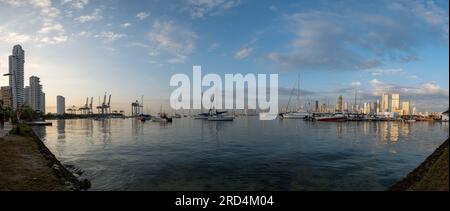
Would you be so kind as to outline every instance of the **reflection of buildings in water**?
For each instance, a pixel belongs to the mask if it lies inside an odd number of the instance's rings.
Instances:
[[[366,135],[369,133],[370,128],[370,124],[371,122],[364,121],[363,124],[363,134]]]
[[[378,122],[376,123],[377,127],[376,133],[380,142],[386,143],[388,138],[388,122]]]
[[[101,135],[102,142],[103,142],[105,146],[110,144],[112,139],[111,128],[111,123],[110,119],[104,119],[106,120],[99,121],[99,131]]]
[[[339,139],[343,138],[342,137],[343,131],[343,124],[345,123],[337,122],[336,125],[336,134]]]
[[[40,139],[44,141],[44,140],[46,136],[46,126],[33,126],[32,129],[36,132]]]
[[[143,132],[143,123],[136,118],[132,118],[131,120],[131,124],[132,136],[137,136],[145,134]]]
[[[93,135],[93,120],[89,119],[82,119],[81,121],[80,119],[81,124],[80,126],[85,133],[84,135],[88,138],[91,138]]]
[[[396,143],[398,141],[399,135],[399,123],[397,122],[392,122],[392,124],[390,126],[390,141],[394,143]]]
[[[57,140],[60,141],[64,142],[66,137],[65,135],[66,121],[67,120],[62,119],[58,119],[57,122]]]
[[[401,133],[403,137],[407,137],[409,134],[409,130],[410,124],[405,122],[402,122],[401,127]],[[406,138],[405,140],[407,140]]]

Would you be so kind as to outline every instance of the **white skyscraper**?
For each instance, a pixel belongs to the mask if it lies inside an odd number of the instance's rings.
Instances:
[[[389,112],[389,94],[385,93],[383,93],[382,96],[381,108],[381,112]]]
[[[12,106],[15,111],[22,106],[24,102],[24,71],[25,55],[24,51],[20,45],[15,45],[13,48],[12,55],[9,56],[9,75],[10,73],[9,82],[9,86],[11,87],[12,97]]]
[[[62,96],[57,96],[57,114],[59,115],[63,115],[65,112],[65,98]]]
[[[391,112],[399,112],[400,110],[400,96],[397,92],[396,94],[392,94],[391,99]]]

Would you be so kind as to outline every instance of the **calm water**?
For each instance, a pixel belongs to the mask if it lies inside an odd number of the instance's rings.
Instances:
[[[295,120],[260,121],[255,117],[241,117],[232,122],[211,122],[186,118],[182,119],[175,119],[173,124],[164,125],[150,122],[142,123],[132,119],[114,119],[105,121],[81,120],[55,120],[52,127],[38,127],[38,132],[49,149],[65,164],[75,165],[86,172],[81,176],[92,181],[92,190],[384,190],[403,177],[420,163],[449,136],[449,128],[447,123],[432,123],[422,122],[412,123],[390,122],[346,122],[342,123],[310,122]]]

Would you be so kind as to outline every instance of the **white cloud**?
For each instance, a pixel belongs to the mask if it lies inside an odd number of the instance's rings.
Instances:
[[[70,5],[71,8],[78,9],[82,9],[90,2],[87,0],[61,0],[61,4],[64,5]]]
[[[248,47],[246,48],[244,48],[235,53],[235,58],[236,58],[240,60],[244,59],[250,56],[252,53],[254,49],[255,48]]]
[[[101,9],[95,9],[93,13],[89,15],[83,15],[76,18],[73,20],[83,23],[95,21],[101,20],[103,18],[101,14]]]
[[[21,34],[14,32],[2,32],[0,29],[0,41],[10,44],[25,43],[27,43],[34,40],[31,36],[25,34]]]
[[[188,55],[192,53],[195,48],[195,41],[198,37],[196,33],[186,28],[179,25],[172,21],[158,21],[158,20],[153,23],[152,28],[148,33],[148,37],[151,43],[154,48],[152,50],[154,55],[159,55],[159,51],[162,51],[176,58],[168,60],[172,63],[177,63],[184,62]]]
[[[374,76],[378,76],[393,75],[400,74],[404,73],[404,70],[400,68],[396,69],[377,69],[371,70],[371,74]]]
[[[13,29],[8,29],[10,30],[3,29],[2,36],[2,40],[6,42],[16,42],[20,43],[27,42],[33,43],[39,46],[43,44],[57,44],[66,42],[68,40],[68,36],[65,33],[64,27],[58,20],[60,16],[60,10],[52,5],[52,1],[48,0],[0,0],[0,2],[4,2],[14,7],[29,7],[39,13],[36,20],[30,20],[30,23],[37,25],[41,24],[41,26],[38,30],[34,32],[20,33]],[[27,26],[28,22],[22,22],[23,26]],[[33,26],[28,28],[34,28]]]
[[[131,26],[131,24],[127,22],[128,23],[124,23],[120,25],[122,26],[120,27],[127,28]]]
[[[402,4],[386,6],[387,4],[376,4],[373,9],[355,1],[355,7],[361,8],[357,11],[335,8],[335,11],[305,11],[285,16],[286,26],[295,37],[282,52],[272,52],[268,54],[268,58],[288,69],[333,70],[339,71],[352,70],[367,70],[378,68],[387,63],[398,62],[405,63],[419,60],[417,50],[426,41],[433,40],[437,43],[448,42],[448,12],[441,8],[431,0],[426,1],[398,1]],[[442,27],[447,33],[446,39],[442,39]],[[382,14],[373,11],[390,11]],[[398,9],[403,7],[406,9]]]
[[[360,86],[361,84],[362,83],[358,81],[354,81],[350,84],[353,86]]]
[[[147,16],[148,18],[150,14],[146,12],[141,12],[136,15],[136,16],[138,19],[143,20],[147,18]]]
[[[49,23],[45,23],[41,29],[40,29],[39,33],[43,34],[48,33],[53,31],[56,32],[64,32],[64,27],[60,24],[54,24],[54,25]]]
[[[188,0],[187,3],[187,8],[184,10],[188,10],[191,15],[192,18],[202,18],[206,16],[214,16],[222,13],[227,10],[232,8],[238,6],[240,2],[240,0]]]
[[[110,31],[106,31],[108,32],[102,32],[99,34],[93,36],[96,38],[100,38],[104,40],[104,42],[112,42],[118,39],[122,38],[126,36],[125,34],[121,34]]]

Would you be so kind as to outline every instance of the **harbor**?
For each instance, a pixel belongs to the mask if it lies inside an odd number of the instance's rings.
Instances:
[[[402,179],[448,138],[448,122],[417,122],[413,124],[397,121],[369,122],[322,122],[295,120],[260,121],[257,116],[238,116],[231,122],[221,122],[202,120],[187,117],[173,119],[172,123],[165,124],[141,121],[135,118],[121,119],[120,118],[97,121],[91,119],[67,120],[51,120],[53,127],[35,127],[35,131],[49,149],[63,164],[74,166],[83,170],[82,179],[88,179],[92,184],[91,190],[280,190],[386,190],[392,185]]]

